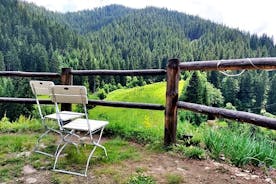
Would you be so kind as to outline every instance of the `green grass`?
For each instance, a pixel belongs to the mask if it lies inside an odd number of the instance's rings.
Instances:
[[[119,136],[134,140],[140,142],[151,142],[162,139],[164,132],[164,111],[147,110],[133,109],[122,108],[102,107],[99,106],[89,111],[90,118],[100,119],[109,121],[109,125],[107,126],[106,131]],[[106,101],[115,101],[134,102],[138,102],[160,104],[165,105],[165,94],[166,82],[161,82],[139,87],[128,89],[120,89],[112,92],[107,96]],[[180,83],[179,89],[183,88],[184,83],[182,80]]]
[[[35,146],[36,140],[40,134],[34,133],[17,133],[8,134],[4,134],[0,135],[0,181],[6,182],[13,181],[14,178],[20,178],[22,175],[22,169],[25,165],[29,164],[38,170],[42,170],[46,169],[51,170],[54,160],[47,157],[43,155],[36,153],[31,152]],[[115,164],[125,160],[129,160],[138,161],[142,158],[137,147],[119,138],[114,138],[107,141],[103,144],[107,149],[108,153],[108,158],[102,156],[104,155],[102,150],[98,148],[95,154],[99,158],[93,158],[90,163],[90,168],[94,165]],[[67,156],[61,159],[58,166],[64,169],[75,170],[83,170],[85,167],[87,157],[91,150],[92,146],[84,145],[80,147],[80,152],[78,153],[74,147],[70,146],[64,151]],[[49,146],[45,149],[51,149],[56,146],[54,143],[58,137],[51,135],[46,137],[45,141]],[[63,181],[63,175],[55,175],[53,172],[52,178],[53,182]],[[32,154],[30,156],[22,155],[21,152],[30,152]],[[68,181],[72,180],[73,176],[67,178],[64,180]],[[54,149],[50,151],[56,151]]]
[[[136,147],[131,145],[127,142],[118,137],[110,140],[102,144],[107,148],[108,148],[108,157],[106,158],[102,149],[101,148],[97,148],[94,154],[94,156],[98,157],[98,159],[92,159],[91,161],[92,165],[105,163],[110,164],[117,163],[121,161],[130,159],[133,160],[138,160],[140,159],[140,155]],[[79,146],[79,153],[77,150],[73,145],[68,145],[64,152],[68,154],[63,160],[62,162],[63,162],[67,165],[74,165],[78,164],[82,166],[87,163],[86,162],[88,156],[93,147],[93,146],[88,145],[84,144],[84,145]]]
[[[221,157],[221,155],[225,156],[230,162],[237,166],[243,166],[247,164],[252,164],[257,166],[260,165],[264,165],[269,166],[276,167],[276,143],[272,140],[271,140],[259,135],[253,135],[249,132],[240,127],[240,129],[223,128],[216,130],[209,129],[205,133],[204,140],[207,148],[210,152],[210,154],[213,158],[217,159]]]
[[[229,124],[223,121],[217,122],[215,127],[211,127],[203,122],[199,127],[186,122],[180,122],[179,120],[178,125],[179,125],[177,135],[179,139],[178,141],[178,145],[173,148],[176,152],[183,154],[186,157],[199,159],[203,158],[207,155],[219,161],[224,156],[226,161],[240,167],[248,164],[252,164],[256,166],[276,167],[276,154],[275,131],[256,127],[255,135],[252,132],[252,125],[233,122]],[[192,138],[183,140],[183,135],[192,135]]]
[[[22,134],[23,135],[9,134],[0,135],[0,177],[1,181],[8,181],[13,178],[15,177],[19,177],[21,174],[22,167],[23,167],[26,160],[25,160],[24,156],[19,156],[19,153],[31,150],[33,146],[34,142],[36,138],[34,135]]]

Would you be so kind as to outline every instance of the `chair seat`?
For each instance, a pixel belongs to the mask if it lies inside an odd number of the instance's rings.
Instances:
[[[88,124],[87,125],[87,120],[85,119],[76,119],[63,126],[63,128],[70,129],[78,130],[83,131],[89,131]],[[91,120],[89,120],[89,123],[91,132],[92,132],[106,126],[108,123],[107,121]]]
[[[58,114],[60,115],[60,119],[63,121],[68,121],[74,119],[79,118],[85,115],[84,113],[80,113],[68,111],[62,111]],[[44,117],[51,119],[56,119],[54,120],[58,119],[57,115],[56,113],[52,113],[54,114],[47,115]]]

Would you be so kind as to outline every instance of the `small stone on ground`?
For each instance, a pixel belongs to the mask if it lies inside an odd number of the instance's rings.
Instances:
[[[23,167],[23,174],[25,175],[29,175],[34,173],[38,171],[35,169],[30,165],[27,165]]]
[[[28,178],[27,177],[26,182],[28,184],[32,184],[37,182],[37,179],[35,178],[30,178],[32,177]]]

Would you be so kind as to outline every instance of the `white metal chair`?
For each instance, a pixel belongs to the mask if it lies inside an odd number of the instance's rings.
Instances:
[[[60,112],[59,117],[57,117],[57,114],[55,113],[47,115],[46,115],[42,112],[42,108],[40,102],[41,96],[45,98],[45,96],[48,97],[52,94],[51,93],[50,88],[54,86],[54,83],[51,81],[41,81],[31,80],[30,83],[31,88],[34,95],[35,95],[37,106],[41,120],[43,125],[46,130],[38,139],[34,149],[35,152],[46,155],[47,156],[53,157],[56,155],[59,148],[60,144],[58,146],[56,150],[55,154],[52,154],[44,152],[39,150],[39,144],[43,137],[47,135],[50,132],[54,132],[60,135],[62,135],[61,129],[57,130],[48,126],[45,121],[47,118],[50,119],[57,120],[57,118],[60,118],[65,122],[68,121],[81,117],[85,116],[84,115],[83,113],[79,113],[67,111],[64,111]]]
[[[107,121],[91,120],[88,119],[88,115],[86,105],[88,103],[87,92],[86,87],[82,86],[73,86],[57,85],[51,88],[52,92],[52,100],[55,104],[56,112],[59,116],[60,113],[58,104],[63,103],[82,104],[85,117],[84,119],[79,118],[72,121],[65,125],[62,125],[62,120],[60,119],[58,120],[61,125],[61,128],[69,131],[70,133],[64,136],[62,140],[66,143],[60,148],[56,156],[54,165],[53,170],[64,173],[77,175],[82,176],[87,176],[87,172],[90,160],[92,157],[97,147],[103,149],[105,155],[107,158],[107,152],[105,147],[100,144],[100,142],[104,128],[108,123]],[[57,163],[59,159],[61,153],[68,144],[72,144],[76,145],[76,142],[81,143],[81,138],[76,141],[71,140],[70,135],[75,134],[75,131],[83,131],[87,133],[86,136],[89,136],[89,144],[94,146],[89,155],[87,159],[84,173],[69,171],[65,170],[57,169]],[[97,139],[93,139],[93,135],[96,133],[100,133]]]

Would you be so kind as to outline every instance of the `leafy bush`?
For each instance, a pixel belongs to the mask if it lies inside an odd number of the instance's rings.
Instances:
[[[96,94],[99,99],[101,100],[105,99],[107,95],[104,89],[99,89]]]
[[[31,131],[40,131],[44,129],[40,121],[40,120],[33,119],[27,118],[21,115],[18,119],[18,120],[14,122],[10,122],[8,118],[4,116],[1,120],[0,123],[0,132],[4,133],[7,132],[14,132]]]

